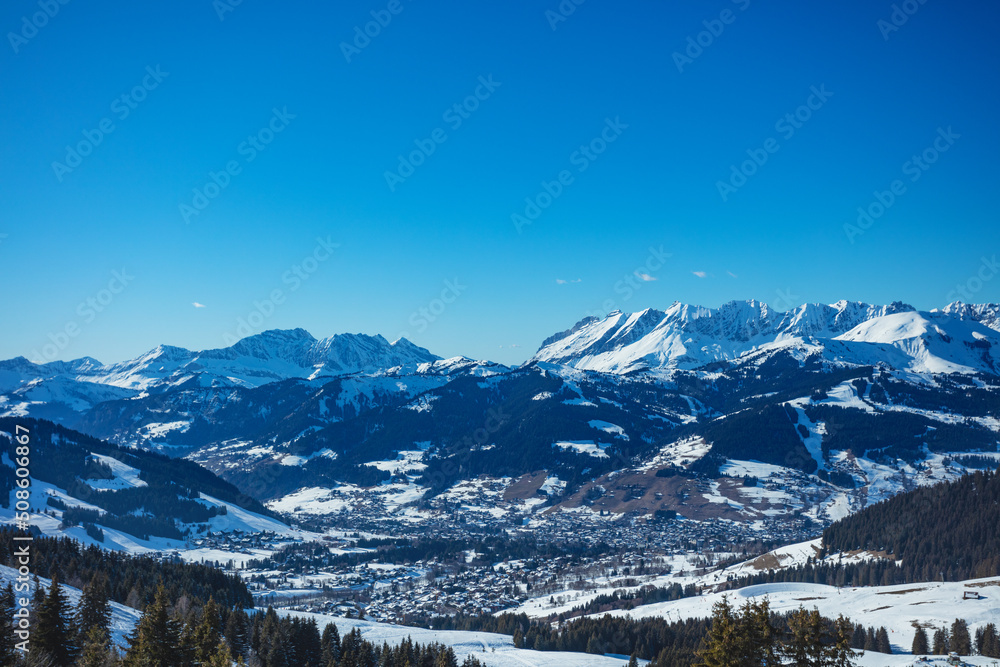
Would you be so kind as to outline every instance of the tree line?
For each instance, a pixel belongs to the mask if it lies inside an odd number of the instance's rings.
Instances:
[[[83,590],[75,610],[58,578],[46,588],[36,581],[29,618],[30,639],[28,653],[18,650],[14,633],[7,631],[0,638],[0,665],[15,667],[230,667],[234,664],[251,667],[486,667],[470,655],[460,665],[453,648],[436,643],[419,645],[408,638],[395,647],[366,641],[356,627],[342,638],[335,624],[328,623],[321,633],[315,618],[280,617],[272,608],[251,615],[241,608],[221,608],[211,597],[203,606],[192,605],[187,598],[171,599],[162,584],[121,648],[114,644],[111,629],[112,616],[107,576],[95,576]],[[11,623],[15,610],[14,592],[10,585],[0,593],[0,614]]]
[[[741,609],[736,609],[725,599],[714,607],[712,619],[695,618],[672,622],[660,617],[635,619],[625,616],[584,617],[558,623],[532,619],[523,613],[476,616],[462,615],[434,617],[425,626],[437,630],[479,631],[511,635],[515,646],[534,650],[628,655],[652,661],[650,667],[694,667],[697,663],[715,667],[705,656],[722,652],[751,649],[731,637],[719,649],[715,643],[720,637],[751,636],[754,632],[761,633],[771,642],[769,650],[776,655],[786,655],[793,645],[800,654],[848,656],[853,649],[891,653],[887,629],[856,626],[844,618],[833,620],[821,616],[818,611],[799,610],[790,614],[780,615],[771,612],[767,601],[749,602]],[[808,662],[815,667],[837,666],[846,667],[850,662]]]
[[[818,559],[810,558],[804,565],[756,573],[728,581],[723,587],[733,589],[764,583],[791,582],[816,583],[840,587],[881,586],[940,580],[959,581],[1000,575],[1000,531],[995,530],[1000,523],[1000,475],[995,471],[976,471],[951,482],[916,489],[870,506],[831,525],[823,532],[823,547]],[[861,550],[886,553],[887,557],[860,562],[822,561],[826,555]]]
[[[851,622],[842,616],[833,621],[823,618],[816,610],[808,611],[802,607],[783,618],[783,628],[770,610],[768,600],[747,600],[741,608],[734,608],[726,597],[713,606],[711,623],[706,639],[697,654],[696,667],[775,667],[786,664],[814,667],[852,667],[855,663],[850,641],[856,629]],[[669,664],[658,659],[654,667],[665,667]]]
[[[95,576],[104,573],[114,573],[114,577],[108,582],[108,595],[111,600],[141,610],[153,600],[157,587],[163,584],[171,598],[186,598],[196,603],[203,603],[211,597],[224,606],[253,607],[253,597],[238,575],[229,575],[218,569],[207,565],[155,559],[148,556],[137,556],[104,550],[96,546],[84,546],[70,538],[53,538],[35,534],[32,543],[32,572],[38,576],[51,579],[56,578],[76,588],[81,588]],[[13,530],[3,527],[0,531],[0,563],[15,568]]]
[[[956,581],[1000,575],[1000,531],[995,530],[1000,523],[1000,475],[994,471],[976,471],[951,482],[917,489],[883,501],[834,523],[823,532],[824,553],[864,550],[889,553],[895,561],[903,560],[897,572],[889,575],[897,583],[936,580]]]
[[[930,635],[925,627],[918,627],[911,646],[911,653],[919,654],[947,655],[950,651],[961,655],[970,655],[974,652],[985,657],[1000,658],[1000,639],[995,622],[976,629],[974,641],[965,619],[956,619],[950,628],[943,627],[934,629]]]

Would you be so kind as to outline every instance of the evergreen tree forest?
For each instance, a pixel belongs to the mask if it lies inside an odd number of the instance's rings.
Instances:
[[[136,556],[105,550],[95,546],[84,546],[70,538],[55,538],[35,535],[32,544],[32,570],[35,575],[49,579],[57,577],[63,582],[76,588],[81,588],[95,576],[114,573],[107,584],[109,599],[141,610],[153,600],[158,585],[163,585],[171,599],[187,598],[198,605],[212,598],[224,606],[253,607],[252,597],[244,582],[237,575],[229,575],[216,568],[201,564],[163,561],[143,556]],[[0,564],[17,567],[14,560],[14,531],[4,527],[0,532]]]
[[[821,616],[818,611],[801,608],[786,617],[784,629],[777,625],[766,599],[761,601],[749,600],[739,609],[735,609],[724,597],[714,608],[708,635],[697,654],[696,667],[767,667],[788,664],[816,667],[848,667],[855,664],[851,641],[855,626],[843,617],[831,622]]]
[[[75,609],[57,579],[47,588],[38,585],[32,598],[28,652],[20,651],[8,631],[0,642],[0,665],[7,667],[230,667],[234,664],[252,667],[484,667],[481,662],[470,656],[460,664],[453,649],[437,643],[422,645],[407,639],[397,646],[379,645],[365,640],[356,628],[342,637],[333,623],[321,631],[315,620],[280,616],[272,609],[252,614],[239,607],[222,608],[211,598],[202,605],[192,605],[187,598],[171,599],[165,587],[160,585],[122,649],[112,643],[111,616],[107,577],[95,576],[85,587]],[[0,592],[0,610],[11,625],[14,609],[14,593],[10,585]]]
[[[1000,475],[995,471],[976,471],[954,481],[918,489],[895,496],[835,522],[824,531],[822,556],[855,550],[865,550],[884,553],[888,557],[861,562],[821,562],[811,559],[805,565],[763,572],[728,582],[727,586],[732,589],[764,583],[785,582],[817,583],[836,586],[872,586],[902,584],[926,581],[956,581],[1000,575],[1000,503]]]
[[[871,506],[830,526],[823,534],[823,545],[830,553],[858,549],[887,552],[895,560],[903,560],[894,583],[940,580],[954,581],[991,576],[1000,574],[1000,476],[994,471],[977,471],[952,482],[917,489]]]
[[[36,466],[31,470],[34,478],[64,489],[72,496],[98,506],[115,516],[122,517],[142,508],[162,518],[169,517],[185,523],[195,523],[205,521],[220,510],[195,502],[200,492],[266,516],[277,517],[259,501],[243,493],[231,483],[220,478],[207,469],[183,458],[173,458],[154,452],[123,447],[72,430],[45,420],[0,417],[0,432],[14,433],[19,425],[32,431],[33,460],[46,461],[46,466]],[[95,458],[94,454],[110,457],[139,470],[139,478],[147,484],[143,487],[98,492],[85,481],[113,477],[110,467]],[[0,501],[7,502],[7,494],[13,487],[11,473],[0,474]],[[159,535],[160,526],[152,525],[149,534]],[[1,438],[0,443],[6,444],[8,438]]]

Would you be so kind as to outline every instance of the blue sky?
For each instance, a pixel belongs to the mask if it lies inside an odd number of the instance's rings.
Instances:
[[[1000,301],[1000,280],[974,280],[998,249],[998,8],[995,4],[910,0],[905,23],[889,2],[767,3],[750,0],[687,3],[572,1],[532,0],[516,3],[409,0],[320,3],[206,0],[159,3],[13,0],[0,9],[0,212],[0,297],[7,324],[0,340],[0,358],[122,360],[163,343],[198,349],[223,346],[232,337],[271,328],[303,327],[319,337],[341,332],[402,335],[442,356],[465,355],[515,364],[530,356],[544,338],[589,314],[668,307],[675,300],[712,306],[734,299],[758,298],[783,310],[803,302],[903,300],[925,309],[944,305],[961,285],[974,302]],[[879,214],[857,227],[858,207]]]

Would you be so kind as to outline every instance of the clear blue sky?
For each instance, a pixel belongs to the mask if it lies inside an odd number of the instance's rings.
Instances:
[[[241,317],[256,325],[252,329],[305,327],[318,338],[340,332],[403,335],[441,355],[523,362],[544,338],[586,315],[611,309],[665,308],[675,300],[715,306],[732,299],[756,298],[785,309],[803,302],[906,300],[919,308],[941,307],[964,284],[975,302],[1000,300],[1000,280],[970,281],[999,248],[996,3],[927,1],[895,31],[890,2],[764,3],[757,0],[682,3],[590,0],[556,23],[557,0],[526,0],[524,3],[400,0],[326,3],[246,1],[221,14],[224,2],[68,2],[52,18],[40,16],[45,1],[11,0],[0,10],[0,358],[92,356],[110,363],[165,343],[196,349],[223,346]],[[906,190],[861,235],[844,232],[897,178]],[[567,185],[530,225],[511,221],[563,171]],[[940,129],[959,135],[926,171],[905,165],[933,145]],[[237,171],[200,212],[182,211],[229,163]],[[738,189],[719,191],[749,151],[768,158]],[[398,159],[430,141],[435,150],[410,174]],[[387,25],[344,55],[374,11]],[[705,46],[680,65],[675,55],[700,38]],[[796,126],[776,125],[787,113],[810,117]],[[661,262],[650,254],[650,246],[671,255]],[[89,153],[77,162],[66,146]],[[280,289],[281,304],[263,302]]]

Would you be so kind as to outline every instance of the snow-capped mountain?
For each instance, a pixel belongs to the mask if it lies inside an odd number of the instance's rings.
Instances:
[[[958,373],[981,372],[1000,374],[1000,338],[998,332],[974,320],[959,320],[941,313],[913,311],[893,314],[867,320],[832,340],[844,344],[843,351],[832,348],[828,351],[839,355],[841,359],[859,363],[882,364],[915,372],[942,373]]]
[[[136,358],[106,366],[91,358],[37,365],[21,357],[0,362],[0,416],[23,416],[49,419],[125,445],[182,453],[212,441],[251,437],[259,430],[268,431],[281,421],[286,445],[296,440],[301,431],[350,418],[374,407],[399,404],[461,376],[483,377],[510,370],[502,365],[460,357],[443,359],[403,338],[391,343],[380,335],[340,334],[318,340],[302,329],[268,331],[242,339],[230,347],[200,351],[161,345]]]
[[[873,365],[881,363],[918,372],[998,372],[1000,329],[996,305],[953,304],[940,311],[918,312],[911,306],[898,302],[880,306],[857,302],[840,301],[833,304],[804,304],[785,313],[775,311],[763,302],[733,301],[715,309],[676,303],[663,312],[651,309],[629,314],[615,311],[602,320],[590,318],[544,343],[532,360],[612,373],[625,373],[648,369],[693,369],[721,361],[732,361],[761,350],[781,348],[797,349],[805,355],[817,353],[831,361]]]
[[[437,356],[405,339],[390,343],[380,335],[339,334],[319,341],[303,329],[271,330],[245,338],[228,347],[197,352],[175,347],[162,345],[137,358],[106,366],[90,366],[77,372],[80,379],[131,389],[152,390],[161,385],[175,386],[197,377],[201,386],[224,385],[255,387],[274,381],[292,378],[312,378],[382,370],[398,367],[410,367],[439,360]]]
[[[994,330],[1000,330],[1000,304],[989,303],[979,304],[966,304],[960,301],[956,301],[944,307],[941,311],[946,314],[964,320],[970,320],[978,322]]]
[[[359,494],[394,494],[385,507],[429,501],[465,484],[520,484],[518,513],[539,502],[614,512],[677,511],[693,518],[714,513],[749,522],[799,509],[820,522],[914,485],[948,478],[964,467],[994,460],[1000,438],[998,306],[957,304],[925,313],[900,302],[884,305],[859,303],[809,304],[781,313],[758,301],[743,301],[712,309],[676,303],[667,309],[586,319],[548,339],[533,359],[516,369],[460,357],[443,359],[402,339],[392,344],[379,336],[344,335],[318,340],[302,330],[264,332],[227,348],[197,352],[163,345],[133,360],[107,366],[92,359],[37,365],[20,358],[0,363],[0,416],[45,418],[116,444],[188,457],[257,497],[295,508],[308,496],[321,509],[331,489],[352,488]],[[743,477],[769,477],[769,484],[802,488],[775,505],[737,480]]]
[[[359,377],[372,386],[357,393],[373,396],[373,391],[406,394],[427,388],[424,378],[431,377],[437,385],[458,374],[487,375],[507,368],[498,365],[459,357],[444,359],[403,338],[391,343],[379,335],[341,334],[318,340],[302,329],[268,331],[242,339],[228,348],[195,351],[163,344],[133,359],[107,365],[91,358],[35,364],[22,357],[0,362],[0,415],[35,416],[73,426],[82,415],[106,403],[190,391],[199,397],[173,404],[187,422],[205,406],[227,402],[235,390],[251,390],[286,381],[320,384],[336,378]],[[138,444],[147,440],[138,429],[149,421],[149,413],[130,425]],[[122,412],[131,412],[140,405],[127,403]],[[413,377],[411,382],[400,382],[399,377]],[[166,419],[165,423],[180,423],[178,419]]]

